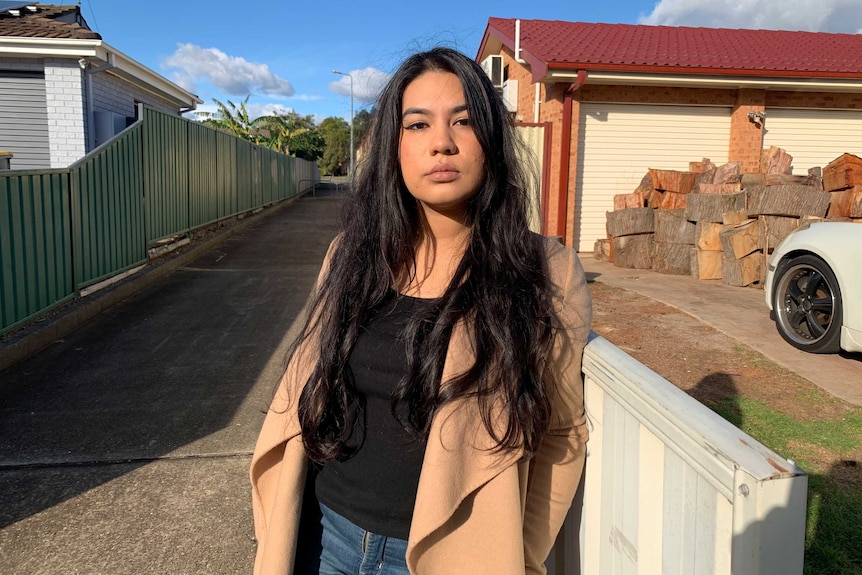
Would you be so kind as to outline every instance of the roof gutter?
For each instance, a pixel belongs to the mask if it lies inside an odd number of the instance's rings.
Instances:
[[[0,55],[35,57],[84,58],[95,60],[91,65],[113,64],[111,72],[118,75],[159,96],[176,102],[180,108],[194,109],[196,105],[204,103],[196,95],[184,89],[102,41],[94,39],[11,37],[0,37]]]
[[[862,92],[862,79],[792,78],[757,77],[684,74],[661,74],[596,71],[586,71],[586,84],[641,86],[667,86],[722,89],[736,89],[743,88],[773,90],[802,91],[856,92]],[[584,70],[573,71],[569,70],[550,69],[542,81],[551,82],[569,82],[579,77]]]

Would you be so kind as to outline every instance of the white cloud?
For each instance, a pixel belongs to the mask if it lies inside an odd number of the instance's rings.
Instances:
[[[386,83],[389,79],[390,75],[371,67],[360,70],[353,70],[349,72],[353,79],[353,91],[354,99],[362,102],[371,103],[375,103],[379,95]],[[329,89],[337,94],[350,96],[351,90],[351,82],[350,78],[343,75],[340,79],[329,84]]]
[[[639,22],[644,24],[682,26],[699,26],[724,28],[800,30],[848,33],[859,33],[862,28],[862,2],[855,0],[660,0],[650,14],[640,17]]]
[[[162,65],[167,68],[175,68],[173,75],[175,82],[193,92],[197,81],[206,80],[219,90],[231,95],[244,95],[256,93],[277,96],[291,97],[295,92],[290,82],[273,73],[266,64],[250,62],[241,57],[230,56],[215,48],[205,48],[192,44],[180,44],[175,53],[163,60]]]
[[[247,106],[248,113],[250,118],[257,118],[263,116],[287,114],[294,111],[294,109],[275,103],[260,104],[254,103],[249,103]]]

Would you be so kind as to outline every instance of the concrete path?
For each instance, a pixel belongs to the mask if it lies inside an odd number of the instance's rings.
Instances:
[[[0,373],[0,571],[5,575],[75,574],[250,574],[254,548],[247,470],[250,456],[297,320],[314,281],[327,246],[336,233],[339,202],[331,198],[308,198],[276,211],[240,232],[31,358]]]
[[[770,318],[763,291],[758,289],[733,287],[716,280],[696,280],[690,277],[662,274],[648,270],[638,270],[619,268],[608,262],[595,260],[589,255],[581,258],[588,278],[636,292],[684,311],[725,334],[738,340],[759,352],[776,363],[793,371],[834,395],[851,403],[862,405],[862,354],[824,355],[806,353],[792,347],[781,338]]]

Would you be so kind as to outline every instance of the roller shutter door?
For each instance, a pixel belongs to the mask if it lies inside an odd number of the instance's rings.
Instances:
[[[705,157],[719,165],[728,161],[731,108],[718,107],[634,105],[630,104],[581,104],[575,217],[574,244],[579,251],[591,252],[597,239],[606,237],[606,212],[613,210],[613,195],[632,192],[650,168],[680,170],[688,170],[689,162],[698,161]]]
[[[44,73],[10,72],[0,71],[0,150],[12,151],[11,169],[42,169],[50,167],[50,156],[46,98]]]
[[[764,147],[776,146],[782,148],[793,157],[793,174],[805,175],[810,167],[824,167],[830,162],[845,152],[862,156],[862,111],[782,109],[769,107],[765,124]]]

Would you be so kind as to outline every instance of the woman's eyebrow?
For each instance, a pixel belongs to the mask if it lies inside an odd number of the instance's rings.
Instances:
[[[425,115],[431,115],[431,112],[427,109],[416,107],[412,107],[405,110],[402,114],[402,119],[407,116],[412,114]],[[462,104],[454,107],[450,112],[450,114],[457,114],[463,112],[467,110],[467,104]]]

